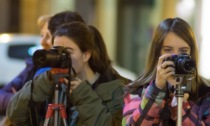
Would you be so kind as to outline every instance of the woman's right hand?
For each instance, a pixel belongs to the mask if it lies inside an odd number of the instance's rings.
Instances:
[[[163,89],[165,86],[168,78],[175,74],[174,62],[172,61],[165,61],[165,59],[172,56],[172,54],[165,54],[161,56],[160,56],[158,61],[156,75],[155,83],[156,85],[159,89]]]

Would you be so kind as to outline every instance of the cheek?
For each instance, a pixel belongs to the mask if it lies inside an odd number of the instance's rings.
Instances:
[[[75,70],[77,66],[77,59],[71,56],[72,64],[72,66]]]
[[[76,58],[78,57],[71,56],[72,64],[72,66],[77,74],[78,74],[81,68],[81,63],[80,59]]]
[[[162,50],[164,49],[161,49],[160,53],[160,57],[161,56],[165,54],[167,54],[169,53]]]
[[[47,42],[49,46],[52,46],[52,43],[50,39],[48,39]]]

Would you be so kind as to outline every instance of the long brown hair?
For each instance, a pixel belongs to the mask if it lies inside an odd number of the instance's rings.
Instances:
[[[103,60],[103,64],[101,64],[102,70],[104,71],[102,71],[104,75],[105,77],[106,75],[107,80],[112,80],[118,78],[116,79],[120,79],[124,81],[124,84],[127,84],[132,81],[120,75],[113,67],[111,63],[111,61],[108,55],[107,49],[103,38],[101,34],[96,27],[92,26],[93,25],[89,25],[89,29],[91,30],[94,35],[94,39],[95,45],[97,48],[97,53],[98,53],[101,60],[102,62]]]
[[[156,69],[157,63],[161,53],[161,49],[163,44],[163,42],[166,36],[169,32],[173,32],[174,33],[185,41],[186,41],[189,46],[190,46],[191,50],[190,54],[192,59],[195,61],[196,70],[195,75],[195,84],[192,84],[192,92],[195,93],[198,86],[196,85],[200,80],[198,74],[198,49],[196,39],[192,29],[188,23],[182,19],[180,18],[168,18],[164,20],[158,25],[158,26],[155,31],[153,37],[149,50],[148,56],[147,57],[146,66],[144,72],[131,84],[131,88],[133,88],[135,89],[142,85],[148,84],[150,81],[155,79],[156,73]]]

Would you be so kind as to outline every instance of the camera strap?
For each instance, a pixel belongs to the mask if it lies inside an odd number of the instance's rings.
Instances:
[[[69,124],[70,122],[72,126],[73,126],[74,123],[73,123],[76,119],[76,115],[75,118],[71,119],[70,115],[74,115],[74,113],[71,109],[74,105],[73,104],[70,100],[69,89],[70,91],[71,81],[68,82],[67,90],[65,92],[67,105],[66,103],[66,112],[68,113],[67,116],[68,120],[67,121]],[[72,69],[73,75],[74,78],[76,76],[76,72],[74,68],[72,67],[68,69],[70,69],[69,71],[69,75],[71,75],[71,71]],[[72,80],[73,79],[72,76],[68,76],[70,77],[67,79]]]
[[[38,121],[37,112],[36,105],[33,99],[33,88],[34,86],[33,81],[32,79],[31,88],[31,93],[29,102],[28,106],[29,108],[30,120],[31,126],[38,126]]]

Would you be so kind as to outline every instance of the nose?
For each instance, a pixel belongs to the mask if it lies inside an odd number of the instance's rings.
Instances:
[[[43,36],[42,36],[40,41],[41,45],[44,45],[45,41],[45,37]]]
[[[178,50],[174,50],[173,54],[176,55],[178,55],[182,53]]]

